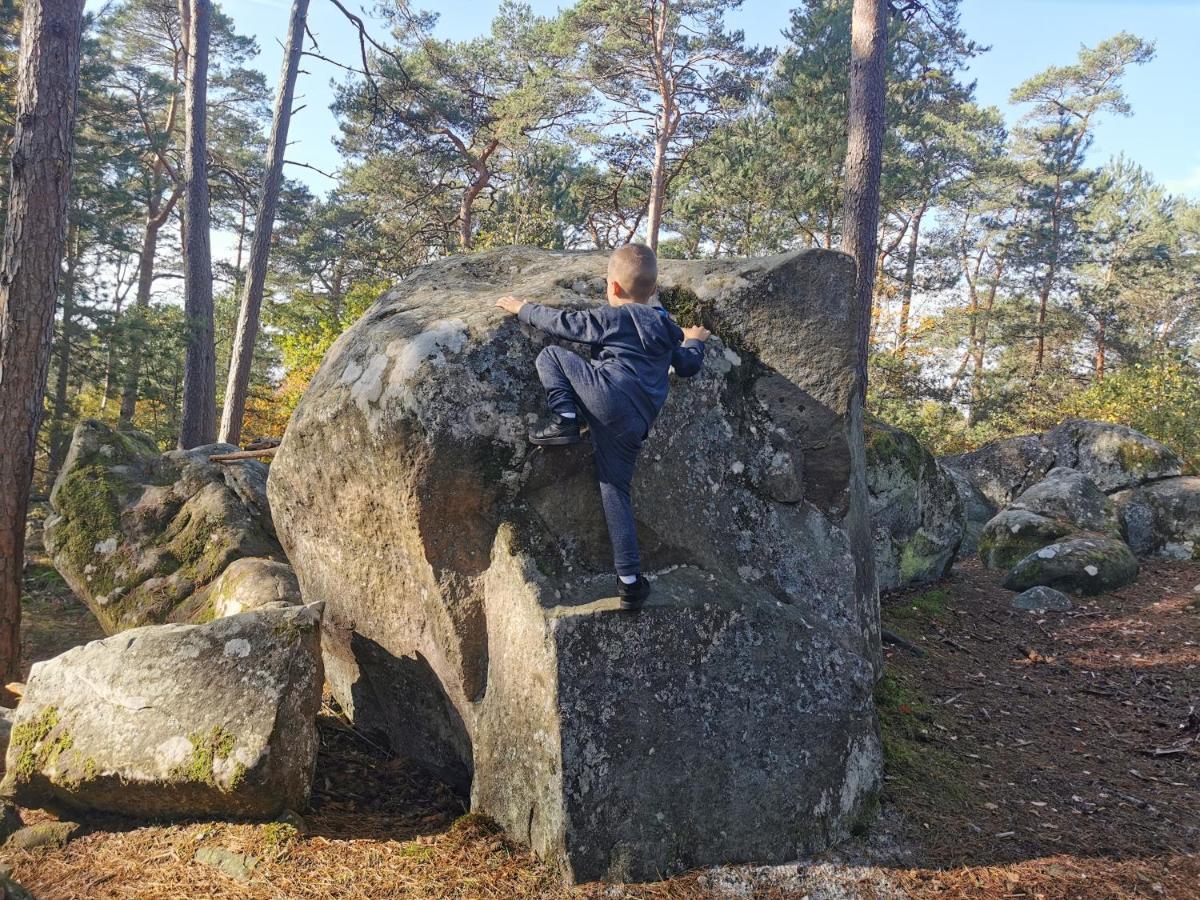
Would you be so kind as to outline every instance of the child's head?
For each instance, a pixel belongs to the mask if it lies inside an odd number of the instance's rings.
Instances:
[[[644,245],[629,244],[616,249],[610,257],[607,275],[607,297],[610,304],[616,306],[631,302],[647,303],[657,291],[657,261],[654,252]]]

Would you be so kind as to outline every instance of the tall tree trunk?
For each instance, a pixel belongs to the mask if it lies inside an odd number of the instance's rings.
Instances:
[[[664,99],[664,108],[659,124],[655,142],[655,150],[651,178],[647,217],[647,241],[649,248],[657,252],[665,191],[665,173],[667,148],[670,139],[669,130],[669,112]]]
[[[870,326],[877,250],[885,106],[885,71],[887,36],[887,0],[854,0],[852,22],[848,133],[842,230],[842,250],[854,257],[856,269],[854,312],[857,318],[856,381],[849,403],[850,419],[847,437],[851,476],[847,522],[854,551],[856,612],[877,673],[882,671],[882,659],[879,648],[879,609],[878,586],[875,576],[865,471],[866,464],[862,430],[866,389]]]
[[[902,288],[901,305],[897,332],[896,355],[903,359],[907,348],[911,305],[914,290],[915,272],[921,222],[926,210],[924,205],[913,215],[909,228],[909,235],[904,282]]]
[[[56,368],[52,407],[52,416],[49,431],[49,458],[47,470],[47,482],[52,485],[65,458],[69,443],[69,432],[65,425],[68,404],[69,372],[72,322],[74,315],[74,297],[80,250],[79,226],[77,222],[71,222],[68,228],[67,245],[67,261],[62,290],[61,323],[59,339],[55,355]]]
[[[1097,381],[1102,381],[1105,375],[1107,343],[1107,322],[1103,315],[1102,315],[1099,321],[1099,327],[1096,341],[1095,364],[1095,377]]]
[[[184,237],[183,254],[186,341],[182,409],[178,447],[186,449],[213,442],[216,433],[214,324],[209,224],[209,195],[207,178],[206,133],[207,76],[211,20],[211,0],[181,0],[191,6],[185,19],[188,34],[187,47]]]
[[[274,113],[271,140],[268,152],[263,189],[257,214],[228,376],[221,421],[220,440],[236,445],[240,440],[268,262],[270,243],[277,206],[299,62],[302,53],[309,0],[294,0]]]
[[[67,201],[70,182],[83,0],[24,0],[16,88],[16,116],[11,148],[10,192],[0,265],[0,431],[5,447],[0,456],[0,677],[9,682],[20,678],[20,616],[25,523],[52,340],[58,283],[67,223]]]
[[[1062,177],[1057,176],[1055,186],[1055,194],[1052,206],[1050,244],[1046,274],[1039,291],[1039,305],[1037,321],[1037,339],[1035,365],[1035,375],[1040,375],[1044,367],[1046,339],[1046,327],[1049,299],[1057,272],[1059,251],[1061,240],[1061,221],[1063,194]]]

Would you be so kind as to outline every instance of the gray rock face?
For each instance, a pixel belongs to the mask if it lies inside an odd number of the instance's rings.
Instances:
[[[1112,499],[1118,511],[1125,538],[1136,554],[1144,556],[1154,555],[1178,559],[1200,559],[1200,477],[1186,476],[1167,479],[1113,494]]]
[[[46,522],[45,539],[57,569],[109,633],[144,624],[171,621],[206,621],[213,616],[206,591],[231,562],[244,556],[285,561],[275,536],[266,497],[266,467],[253,459],[226,465],[209,463],[208,455],[238,448],[222,444],[160,454],[149,437],[137,431],[111,428],[102,422],[87,420],[76,426],[68,457],[50,496],[54,514]]]
[[[1108,492],[1182,474],[1182,461],[1172,450],[1149,437],[1126,426],[1077,419],[1065,420],[1042,437],[1042,444],[1055,455],[1056,465],[1074,468],[1088,475],[1102,491]]]
[[[1043,612],[1048,611],[1067,611],[1073,609],[1073,603],[1067,595],[1055,589],[1040,585],[1028,589],[1014,596],[1010,602],[1012,608],[1025,611]]]
[[[317,751],[316,719],[323,682],[319,642],[320,608],[315,605],[252,612],[197,626],[178,625],[148,626],[74,648],[51,660],[34,664],[16,717],[0,793],[21,805],[104,811],[139,817],[233,816],[270,818],[285,808],[303,807],[307,801]]]
[[[935,581],[945,575],[959,550],[965,531],[965,510],[953,478],[913,436],[900,429],[875,420],[868,420],[865,426],[867,473],[877,581],[881,591]]]
[[[1011,505],[1011,509],[1023,510],[1073,526],[1073,531],[1089,531],[1116,536],[1120,535],[1120,527],[1114,505],[1087,475],[1069,468],[1055,467],[1040,481],[1021,494]]]
[[[1022,509],[1006,509],[994,516],[984,527],[979,543],[979,553],[986,567],[999,569],[1010,569],[1026,556],[1067,536],[1073,529],[1069,524]]]
[[[1110,538],[1076,536],[1040,549],[1019,562],[1004,580],[1004,587],[1018,592],[1041,585],[1072,593],[1097,594],[1128,585],[1135,580],[1139,569],[1137,560],[1128,546],[1122,541]]]
[[[676,384],[640,458],[634,489],[645,567],[657,576],[652,603],[639,614],[622,614],[612,600],[611,557],[588,446],[531,451],[524,431],[545,406],[532,361],[547,340],[492,307],[503,293],[573,308],[601,301],[606,255],[513,249],[444,260],[421,269],[377,302],[331,349],[296,411],[271,470],[269,492],[275,521],[306,598],[327,601],[325,648],[329,685],[359,727],[383,732],[395,748],[471,785],[472,804],[577,879],[654,877],[688,866],[748,859],[783,860],[838,839],[869,809],[879,783],[880,754],[871,691],[880,653],[861,425],[854,385],[860,326],[852,302],[853,265],[841,253],[811,252],[746,262],[661,262],[661,297],[685,324],[701,315],[715,332],[701,375]]]
[[[964,529],[963,538],[959,548],[959,556],[973,555],[979,551],[979,541],[985,526],[997,512],[996,506],[971,481],[962,471],[940,464],[943,471],[951,477],[957,490],[964,514]]]

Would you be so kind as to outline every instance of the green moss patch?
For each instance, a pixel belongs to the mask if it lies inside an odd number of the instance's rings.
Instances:
[[[875,700],[880,722],[886,773],[888,777],[886,791],[898,795],[917,795],[938,808],[955,808],[964,805],[970,796],[963,771],[963,764],[955,755],[933,743],[931,736],[935,720],[933,709],[924,698],[913,690],[903,675],[887,674],[876,685]]]
[[[179,778],[186,781],[220,787],[213,772],[215,763],[227,759],[232,753],[236,744],[236,737],[223,727],[218,725],[211,728],[208,733],[196,732],[187,735],[193,749],[187,761],[179,765],[172,773],[173,777]],[[229,789],[234,789],[241,781],[236,770]],[[244,767],[241,767],[241,773],[244,778]]]
[[[60,721],[60,714],[56,707],[46,706],[34,718],[19,724],[13,728],[10,741],[19,750],[15,771],[18,778],[25,780],[55,763],[60,755],[73,746],[73,738]]]

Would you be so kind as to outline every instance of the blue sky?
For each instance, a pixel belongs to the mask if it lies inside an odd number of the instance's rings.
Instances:
[[[1120,151],[1149,170],[1170,189],[1200,199],[1200,93],[1195,90],[1200,18],[1200,0],[962,0],[962,24],[970,37],[993,48],[972,66],[980,102],[999,106],[1013,122],[1021,113],[1006,102],[1011,88],[1047,65],[1071,62],[1082,43],[1090,45],[1124,29],[1157,43],[1158,53],[1152,63],[1129,72],[1124,84],[1135,113],[1129,118],[1106,117],[1098,127],[1091,159],[1097,165]],[[338,160],[332,141],[338,130],[328,107],[333,95],[329,80],[342,77],[332,66],[306,58],[299,91],[307,105],[294,119],[288,156],[327,170],[335,168]],[[262,50],[259,62],[274,90],[290,0],[224,0],[222,7],[232,15],[239,30],[257,37]],[[428,0],[420,5],[440,12],[439,34],[458,39],[485,32],[500,0]],[[731,20],[745,31],[750,43],[779,45],[793,3],[786,0],[747,0]],[[310,25],[326,55],[353,63],[358,54],[355,32],[328,0],[311,0]],[[329,181],[309,170],[291,167],[289,173],[323,192]],[[563,0],[531,0],[535,13],[553,14]],[[349,8],[371,7],[371,0],[345,0]]]

